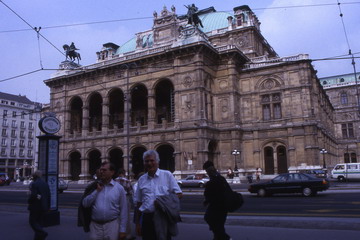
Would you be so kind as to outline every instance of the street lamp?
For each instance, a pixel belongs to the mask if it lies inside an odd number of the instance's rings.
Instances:
[[[235,164],[234,165],[234,171],[238,171],[237,163],[236,158],[237,155],[240,155],[240,151],[236,149],[234,149],[231,153],[234,157]]]
[[[323,149],[320,150],[320,154],[324,155],[323,156],[323,169],[326,169],[325,155],[327,152],[327,150],[323,148]]]
[[[125,63],[120,66],[122,66],[126,68],[126,92],[124,98],[125,96],[125,110],[126,116],[125,114],[126,120],[126,135],[127,159],[127,167],[128,179],[130,179],[130,103],[131,99],[129,87],[129,71],[132,64],[137,70],[137,66],[136,63],[133,63],[129,64]]]

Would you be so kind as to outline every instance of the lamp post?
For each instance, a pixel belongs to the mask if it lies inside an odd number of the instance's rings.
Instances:
[[[327,150],[323,148],[323,149],[320,150],[320,154],[324,155],[323,156],[323,169],[326,169],[325,155],[327,152]]]
[[[237,171],[238,170],[236,158],[237,155],[240,155],[240,151],[236,149],[234,149],[231,153],[234,157],[234,162],[235,160],[234,164],[235,162],[234,167],[234,171]]]
[[[126,68],[126,92],[124,97],[125,99],[125,112],[126,138],[127,158],[127,167],[128,179],[130,179],[130,100],[131,102],[130,98],[129,81],[129,71],[132,64],[137,70],[137,65],[134,63],[129,64],[125,63],[120,66],[122,66]]]

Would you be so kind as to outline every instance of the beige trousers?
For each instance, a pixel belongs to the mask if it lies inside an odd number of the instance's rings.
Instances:
[[[89,239],[92,240],[118,240],[119,234],[119,226],[120,222],[118,218],[113,221],[109,222],[105,224],[98,224],[92,221],[90,224],[90,235]]]

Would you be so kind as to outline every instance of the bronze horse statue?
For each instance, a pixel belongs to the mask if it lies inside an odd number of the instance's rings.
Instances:
[[[199,25],[203,28],[203,25],[201,20],[198,15],[198,8],[194,5],[196,4],[191,4],[193,5],[187,5],[189,6],[183,5],[188,9],[187,16],[188,20],[188,24],[192,25],[196,27]]]
[[[65,51],[66,57],[66,61],[68,58],[68,56],[70,60],[73,61],[76,59],[77,59],[79,65],[79,60],[81,60],[81,58],[80,53],[79,53],[74,50],[76,49],[70,48],[70,46],[66,44],[62,46]]]

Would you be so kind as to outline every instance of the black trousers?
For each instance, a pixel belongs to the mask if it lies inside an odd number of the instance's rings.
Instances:
[[[210,230],[212,231],[214,236],[214,240],[229,240],[230,236],[226,233],[225,228],[224,226],[226,221],[227,215],[227,211],[214,208],[208,207],[206,211],[204,216],[204,220],[206,221],[209,226]]]
[[[43,230],[42,223],[44,212],[42,211],[30,210],[29,219],[29,223],[31,227],[35,233],[34,238],[34,240],[43,240],[47,237],[48,233]]]
[[[154,214],[155,213],[142,213],[142,220],[141,229],[142,239],[145,240],[157,240],[155,228],[153,220]],[[167,240],[171,240],[171,237],[169,233],[167,236]]]

